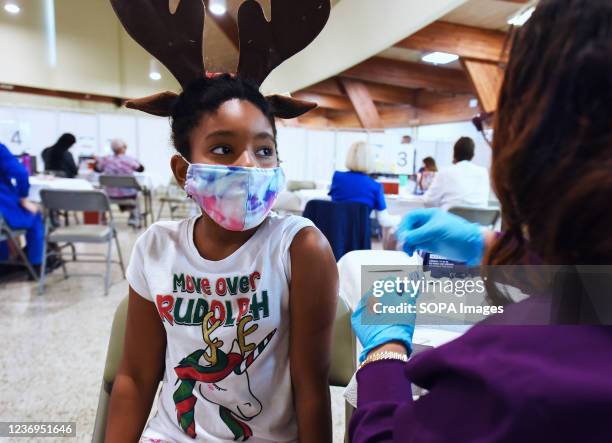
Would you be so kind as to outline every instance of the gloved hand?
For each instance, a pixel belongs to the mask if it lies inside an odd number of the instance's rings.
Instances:
[[[384,305],[397,304],[401,302],[415,303],[416,298],[409,295],[400,298],[396,293],[390,294],[386,294],[381,298],[377,298],[372,295],[372,291],[368,291],[362,298],[357,308],[353,313],[351,317],[352,328],[363,347],[359,360],[363,362],[371,350],[386,343],[393,342],[401,342],[406,348],[409,355],[412,350],[412,339],[414,331],[414,325],[417,314],[402,314],[402,318],[406,320],[400,324],[382,324],[389,320],[389,317],[385,318],[385,314],[375,314],[372,309],[374,304],[379,302]],[[379,324],[367,324],[369,323],[381,323]]]
[[[421,209],[412,211],[402,220],[396,232],[397,239],[403,243],[403,250],[411,256],[416,249],[422,250],[445,257],[451,260],[465,262],[471,266],[478,265],[482,260],[485,247],[485,241],[481,226],[477,224],[471,223],[460,217],[437,208]]]

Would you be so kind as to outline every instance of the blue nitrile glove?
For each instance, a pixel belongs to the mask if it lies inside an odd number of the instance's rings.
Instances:
[[[406,348],[409,355],[412,350],[412,339],[414,331],[416,314],[402,314],[402,318],[406,320],[405,324],[368,324],[377,322],[384,323],[385,318],[377,319],[367,322],[366,317],[370,319],[377,317],[372,311],[372,303],[379,301],[387,305],[391,304],[391,298],[397,295],[385,295],[381,298],[374,298],[371,290],[362,297],[357,308],[353,313],[351,317],[352,328],[363,347],[359,360],[363,362],[367,356],[367,354],[375,348],[389,342],[401,342]],[[397,301],[404,301],[414,305],[417,299],[406,295]]]
[[[415,250],[423,250],[456,261],[465,262],[471,266],[478,265],[482,260],[485,247],[485,242],[481,225],[471,223],[460,217],[437,208],[412,210],[401,222],[396,232],[396,236],[400,242],[403,242],[403,250],[411,256]]]

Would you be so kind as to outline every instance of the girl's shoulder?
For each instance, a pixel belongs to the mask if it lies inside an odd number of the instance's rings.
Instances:
[[[272,211],[266,221],[264,228],[272,233],[278,234],[283,232],[290,231],[295,229],[299,230],[305,227],[315,227],[312,221],[304,217],[295,215],[281,215]]]
[[[297,233],[303,229],[309,227],[315,227],[314,223],[309,219],[295,215],[280,215],[272,211],[262,227],[264,231],[262,236],[260,237],[272,242],[277,243],[281,250],[287,251]]]

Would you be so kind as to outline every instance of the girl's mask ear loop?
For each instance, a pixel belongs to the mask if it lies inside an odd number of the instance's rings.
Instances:
[[[174,154],[183,160],[188,166],[188,167],[192,165],[191,164],[183,155],[179,153],[180,154]],[[185,185],[183,186],[183,190],[188,198],[192,199],[193,200],[192,196],[187,192],[185,188],[187,179],[186,175],[185,177]]]

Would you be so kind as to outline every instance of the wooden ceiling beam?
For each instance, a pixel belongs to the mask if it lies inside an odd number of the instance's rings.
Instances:
[[[497,108],[499,94],[503,80],[504,72],[497,64],[474,60],[470,60],[462,59],[461,61],[464,68],[468,74],[484,111],[487,112],[494,112]]]
[[[508,55],[506,45],[507,34],[501,32],[462,25],[441,21],[437,21],[394,45],[398,47],[427,52],[432,51],[440,51],[455,54],[459,57],[494,62],[507,60]]]
[[[340,96],[345,96],[344,92],[338,83],[336,78],[330,78],[319,82],[308,87],[298,92],[306,92],[318,94],[326,94]]]
[[[367,87],[361,82],[349,79],[340,79],[340,82],[351,102],[363,128],[370,129],[382,128],[383,126],[377,109]]]
[[[418,125],[444,123],[470,120],[481,110],[477,107],[470,107],[470,101],[475,98],[473,94],[465,94],[453,96],[445,96],[425,91],[420,91],[418,95],[417,122]]]
[[[416,102],[415,94],[417,90],[394,86],[369,82],[363,82],[369,91],[374,101],[382,103],[402,105],[410,105],[414,106]]]
[[[382,84],[407,88],[422,88],[439,92],[462,93],[472,93],[472,87],[465,73],[459,70],[446,68],[442,68],[424,64],[400,61],[378,57],[373,57],[343,72],[340,76],[353,79],[374,82]]]
[[[415,105],[415,90],[411,89],[363,81],[362,81],[367,87],[372,98],[376,102],[381,103],[405,105]],[[305,88],[302,92],[306,92],[335,95],[344,97],[345,93],[339,85],[337,80],[341,77],[331,78]]]

